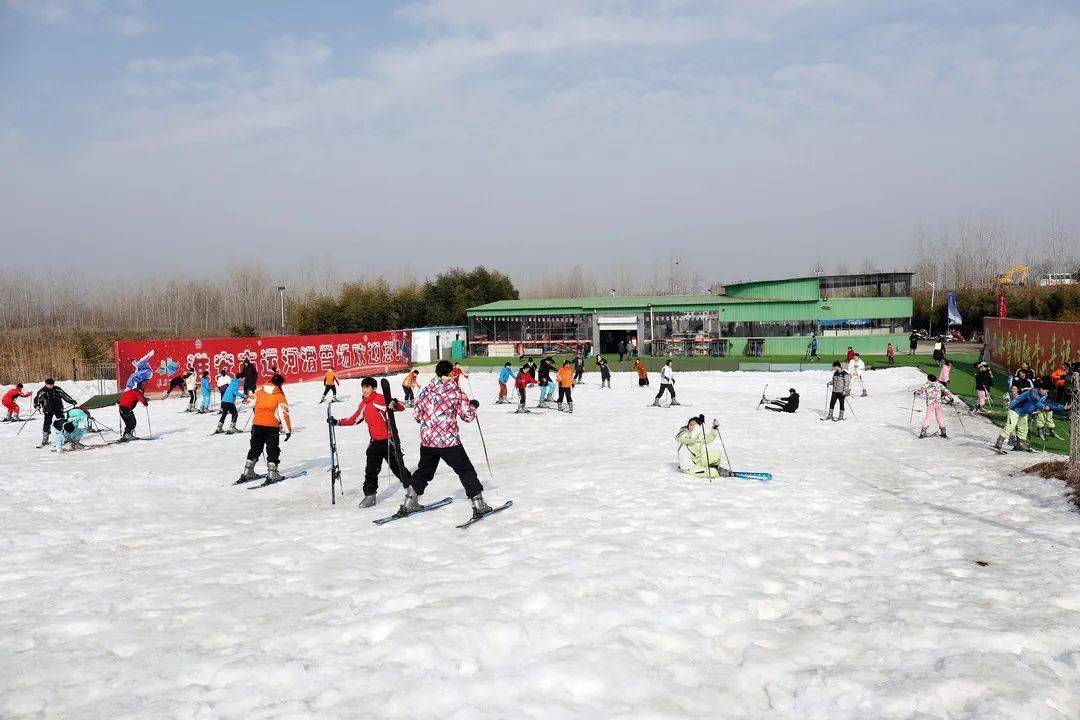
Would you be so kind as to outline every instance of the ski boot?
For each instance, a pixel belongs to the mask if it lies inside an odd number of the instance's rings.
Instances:
[[[867,397],[868,395],[867,391],[864,388],[861,393],[861,397]]]
[[[214,434],[221,434],[225,433],[225,431],[223,427],[223,422],[219,422],[219,423],[213,433]]]
[[[363,499],[359,504],[358,508],[368,508],[373,507],[376,503],[376,494],[370,495],[365,495]]]
[[[419,511],[423,509],[418,500],[418,496],[414,488],[410,487],[406,489],[405,500],[400,509],[399,512],[403,514]]]
[[[229,428],[226,432],[226,434],[235,434],[239,432],[240,432],[237,428],[235,422],[231,422]]]
[[[41,446],[48,446],[50,439],[50,432],[43,432]]]
[[[267,462],[267,482],[270,483],[278,482],[283,479],[278,469],[278,463],[271,463]]]
[[[9,415],[10,416],[6,416],[1,419],[0,418],[0,422],[12,422],[13,418]]]
[[[835,420],[834,413],[832,409],[828,410],[828,415],[822,420]]]
[[[1005,439],[999,436],[996,440],[993,446],[995,449],[1004,452],[1002,446]]]
[[[661,407],[660,401],[657,397],[652,404],[652,407]]]
[[[1013,448],[1017,451],[1030,452],[1034,452],[1026,442],[1018,439],[1016,444]]]
[[[124,432],[121,436],[119,440],[121,442],[126,442],[130,441],[137,440],[137,438],[133,433],[129,432]]]
[[[1051,429],[1049,430],[1050,436],[1051,438],[1059,440],[1063,439],[1056,431],[1055,429]]]
[[[559,402],[557,408],[559,412],[563,412],[564,411],[563,404],[562,402]]]
[[[254,469],[256,461],[254,460],[246,460],[245,463],[244,470],[239,479],[233,484],[241,484],[256,479],[256,474]]]
[[[568,411],[567,409],[568,414],[573,414],[573,403],[568,403]]]
[[[681,405],[677,400],[673,399],[672,400],[669,406],[670,407],[679,406]]]
[[[472,505],[474,519],[478,518],[492,511],[492,509],[484,500],[481,493],[469,499]]]
[[[920,432],[918,437],[919,439],[923,439],[927,437],[927,428],[920,428]]]
[[[943,439],[948,439],[948,435],[946,430],[947,429],[943,427],[941,428],[940,429],[940,437]]]
[[[845,412],[842,408],[839,413],[839,415],[836,419],[836,421],[840,421],[844,420],[844,412]]]

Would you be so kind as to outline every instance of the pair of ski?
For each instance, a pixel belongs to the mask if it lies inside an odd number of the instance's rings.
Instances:
[[[447,497],[434,503],[426,505],[421,505],[421,509],[410,512],[405,512],[401,509],[392,515],[380,518],[372,522],[377,525],[383,525],[393,521],[398,520],[434,510],[447,506],[453,502],[452,497]],[[484,519],[509,508],[513,505],[512,501],[507,501],[503,505],[493,508],[489,511],[479,515],[475,515],[464,523],[455,526],[460,529],[464,529]]]
[[[307,470],[301,470],[282,475],[279,479],[273,480],[269,479],[267,473],[260,473],[250,478],[242,477],[235,482],[234,485],[242,485],[262,479],[263,483],[246,488],[252,490],[259,489],[282,482],[286,480],[303,476],[307,474]]]

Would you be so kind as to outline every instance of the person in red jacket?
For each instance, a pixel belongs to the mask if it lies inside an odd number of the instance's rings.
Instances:
[[[134,408],[140,403],[145,407],[149,405],[143,389],[143,384],[139,383],[136,387],[122,393],[118,401],[119,413],[124,426],[123,433],[119,442],[125,442],[138,439],[134,434],[137,423]]]
[[[340,426],[351,426],[365,421],[369,430],[370,440],[366,453],[365,477],[363,487],[364,497],[358,507],[367,508],[375,505],[378,486],[378,478],[384,458],[392,472],[401,482],[404,488],[408,489],[411,475],[407,468],[400,466],[397,459],[400,447],[391,452],[390,441],[390,433],[387,421],[387,401],[382,394],[376,391],[377,383],[374,377],[364,377],[361,383],[362,399],[356,411],[352,416],[338,420],[332,417],[328,417],[328,424]],[[400,412],[405,411],[405,405],[397,400],[393,400],[393,411]]]
[[[7,411],[7,415],[1,420],[4,422],[20,421],[20,408],[17,402],[17,398],[30,397],[31,393],[27,392],[23,392],[23,383],[18,383],[3,396],[2,404]]]
[[[516,413],[528,413],[532,412],[526,407],[526,388],[532,384],[537,384],[532,375],[527,364],[521,367],[515,382],[515,386],[518,392],[519,402]]]
[[[845,364],[850,362],[856,355],[856,353],[851,346],[848,346],[847,353],[845,359]]]
[[[459,363],[455,362],[450,375],[452,381],[456,384],[460,385],[460,381],[461,377],[469,378],[469,375]]]

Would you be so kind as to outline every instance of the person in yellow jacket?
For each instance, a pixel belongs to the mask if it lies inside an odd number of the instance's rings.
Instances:
[[[282,426],[285,430],[284,441],[289,441],[292,430],[288,404],[282,388],[285,379],[279,374],[275,374],[271,379],[271,383],[256,389],[255,395],[250,445],[243,473],[237,483],[247,482],[256,478],[255,465],[265,449],[267,460],[267,483],[282,481],[278,468],[280,456],[280,437]]]
[[[557,402],[558,410],[562,411],[564,398],[568,405],[567,413],[573,414],[573,408],[572,389],[575,383],[574,379],[575,373],[570,361],[564,361],[561,368],[556,375],[559,391]]]
[[[333,392],[333,397],[330,402],[335,402],[338,400],[337,396],[338,380],[333,365],[330,370],[328,370],[324,377],[324,391],[319,403],[321,404],[325,401],[327,394]]]

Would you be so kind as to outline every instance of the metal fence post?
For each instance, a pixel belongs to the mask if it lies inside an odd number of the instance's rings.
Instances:
[[[1080,488],[1080,373],[1075,370],[1071,373],[1070,384],[1070,398],[1071,404],[1070,421],[1071,425],[1070,432],[1070,444],[1068,465],[1066,471],[1066,478],[1074,488]]]

